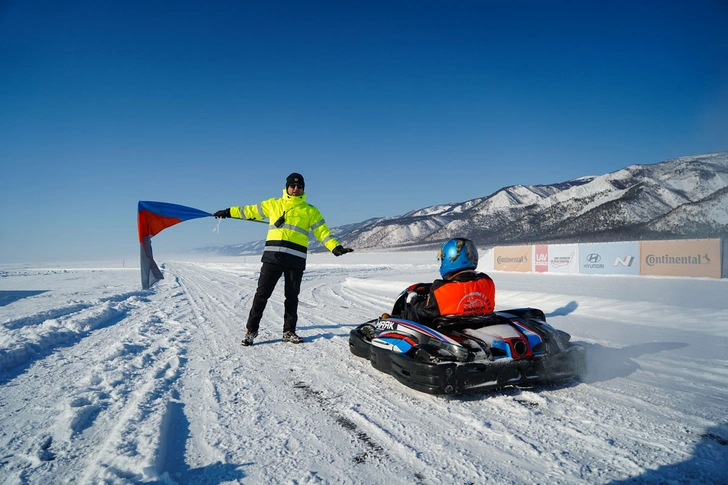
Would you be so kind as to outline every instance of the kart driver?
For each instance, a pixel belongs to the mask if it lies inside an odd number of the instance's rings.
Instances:
[[[495,308],[495,284],[487,274],[475,271],[478,263],[478,253],[473,241],[463,238],[456,238],[448,241],[443,244],[438,254],[441,278],[430,284],[416,284],[409,287],[401,317],[432,327],[434,319],[441,316],[459,316],[492,314]]]

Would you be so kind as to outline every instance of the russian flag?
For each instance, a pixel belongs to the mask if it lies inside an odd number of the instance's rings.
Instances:
[[[151,238],[163,230],[184,221],[204,217],[213,216],[210,213],[193,208],[170,203],[149,201],[138,201],[138,233],[140,244],[140,258],[142,285],[143,289],[149,289],[158,279],[163,279],[163,275],[154,261],[151,246]]]

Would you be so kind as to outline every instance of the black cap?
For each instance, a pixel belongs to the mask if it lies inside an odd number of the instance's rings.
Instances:
[[[302,175],[298,173],[292,173],[287,177],[286,182],[286,187],[296,184],[300,185],[304,187],[305,187],[305,184],[304,179]]]

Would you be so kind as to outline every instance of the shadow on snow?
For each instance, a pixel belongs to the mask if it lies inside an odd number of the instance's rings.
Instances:
[[[725,459],[728,454],[728,423],[724,423],[708,429],[703,433],[697,436],[698,441],[691,457],[683,462],[661,466],[653,470],[647,470],[641,475],[611,482],[610,485],[677,483],[683,484],[707,484],[722,485],[728,483],[728,469],[725,465]]]
[[[601,382],[620,377],[627,377],[641,368],[634,359],[643,355],[688,347],[688,343],[666,342],[654,342],[632,345],[620,349],[605,347],[601,345],[578,342],[587,348],[587,374],[581,377],[582,382],[589,383]]]
[[[46,292],[50,290],[0,290],[0,307],[6,306],[19,300],[25,298],[38,295]]]
[[[179,401],[175,391],[173,399],[168,402],[162,426],[162,437],[156,467],[162,477],[161,481],[152,483],[170,483],[164,478],[168,477],[179,485],[195,484],[216,485],[221,483],[244,479],[245,473],[239,468],[253,463],[235,465],[218,462],[202,467],[190,468],[185,459],[186,443],[191,438],[190,425],[184,411],[184,403]]]
[[[561,307],[560,307],[549,313],[545,313],[545,317],[549,318],[557,316],[566,316],[574,312],[578,308],[578,304],[576,301],[572,301],[567,304]]]

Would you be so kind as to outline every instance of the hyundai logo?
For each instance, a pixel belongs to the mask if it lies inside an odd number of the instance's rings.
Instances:
[[[599,254],[595,253],[592,253],[586,256],[586,258],[587,261],[592,264],[597,263],[601,260],[601,256]]]

